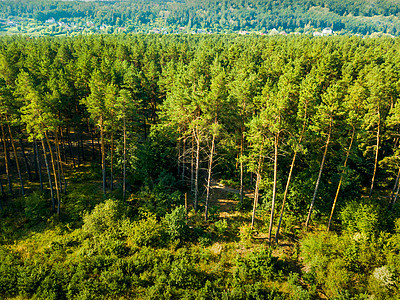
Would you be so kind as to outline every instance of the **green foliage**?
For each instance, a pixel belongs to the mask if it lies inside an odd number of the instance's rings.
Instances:
[[[22,262],[18,256],[2,247],[0,247],[0,257],[2,258],[0,264],[0,294],[6,297],[15,296],[18,292],[18,284],[17,286],[19,276],[18,267]]]
[[[233,276],[235,280],[239,282],[243,282],[252,281],[252,282],[261,281],[268,279],[272,279],[276,275],[277,269],[277,259],[272,256],[272,252],[266,247],[260,247],[262,248],[253,251],[248,254],[244,257],[237,257],[235,263],[235,270]]]
[[[358,202],[354,201],[349,203],[345,206],[341,212],[341,217],[343,226],[349,233],[353,234],[357,233],[361,234],[361,238],[368,239],[375,235],[378,229],[377,227],[378,223],[378,213],[377,208],[370,204],[365,204]]]
[[[30,195],[25,198],[25,210],[24,208],[25,215],[31,225],[36,224],[42,221],[45,221],[50,217],[51,213],[48,201],[44,195],[37,192],[34,192],[34,193]]]
[[[141,220],[131,223],[128,221],[124,222],[123,226],[123,230],[127,236],[127,242],[129,246],[139,247],[148,246],[157,246],[162,245],[164,237],[165,230],[160,222],[154,214],[149,213],[144,215],[144,216]]]
[[[217,234],[219,236],[223,236],[227,233],[228,227],[228,223],[226,219],[222,219],[212,224],[214,230]]]
[[[94,236],[102,234],[105,232],[115,230],[121,220],[123,213],[121,204],[117,201],[109,199],[104,202],[99,204],[95,207],[91,213],[87,213],[83,218],[84,224],[82,229],[87,235]]]
[[[293,273],[291,272],[288,277],[288,284],[289,286],[291,299],[296,300],[310,300],[312,299],[310,293],[301,286],[299,282],[299,274],[297,273]]]
[[[188,232],[188,227],[186,223],[186,212],[185,207],[181,206],[177,206],[171,213],[165,215],[165,221],[167,225],[167,229],[166,230],[171,239],[185,239],[186,236]]]

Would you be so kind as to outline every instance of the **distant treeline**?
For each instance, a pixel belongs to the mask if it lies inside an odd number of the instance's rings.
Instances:
[[[145,27],[162,25],[169,28],[185,27],[187,30],[206,29],[216,32],[229,32],[242,30],[255,31],[267,31],[273,28],[291,31],[299,30],[306,31],[310,28],[319,28],[330,27],[335,31],[341,31],[350,33],[369,34],[376,32],[382,32],[397,35],[400,31],[400,23],[398,16],[400,9],[400,4],[393,1],[386,0],[382,1],[316,0],[301,1],[295,0],[260,0],[244,1],[240,0],[226,1],[209,0],[165,1],[160,0],[156,1],[143,0],[139,1],[107,1],[95,2],[67,1],[48,1],[44,0],[30,1],[9,1],[1,1],[0,8],[0,18],[6,19],[12,16],[32,18],[43,22],[50,18],[61,20],[85,19],[99,25],[104,23],[108,25],[130,27],[132,30]]]

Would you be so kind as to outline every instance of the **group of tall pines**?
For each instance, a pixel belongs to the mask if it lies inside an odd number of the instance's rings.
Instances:
[[[0,205],[1,227],[0,296],[51,299],[127,298],[244,299],[372,299],[396,299],[399,295],[400,262],[399,184],[400,170],[400,44],[397,38],[364,39],[357,37],[331,37],[327,38],[218,35],[95,35],[63,38],[4,37],[0,39],[0,64],[1,188]],[[215,185],[221,181],[236,189],[237,194],[223,195],[236,200],[229,216],[219,215]],[[286,243],[293,245],[289,253],[279,252]]]

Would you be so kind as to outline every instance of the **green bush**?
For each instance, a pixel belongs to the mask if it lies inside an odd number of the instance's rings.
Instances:
[[[144,219],[131,223],[128,221],[122,222],[122,227],[124,232],[127,236],[127,242],[128,246],[134,247],[153,246],[159,246],[163,244],[163,240],[164,230],[161,224],[154,214],[146,213]]]
[[[247,282],[250,280],[254,282],[257,281],[274,278],[274,276],[277,270],[277,259],[272,256],[272,251],[264,247],[249,253],[246,257],[237,256],[235,264],[235,268],[233,276],[236,281],[243,282]]]
[[[93,209],[91,213],[87,213],[83,218],[84,224],[82,230],[87,234],[91,236],[102,234],[109,230],[114,230],[115,228],[119,228],[119,223],[123,216],[123,211],[120,203],[114,200],[109,199],[104,202],[99,204]]]
[[[179,239],[177,238],[183,239],[185,238],[188,230],[188,227],[186,223],[186,212],[185,207],[181,206],[179,206],[173,210],[170,214],[166,214],[165,217],[165,221],[167,226],[166,230],[171,239]]]
[[[352,234],[359,232],[362,236],[360,238],[369,239],[377,233],[378,218],[378,212],[376,207],[370,204],[365,204],[353,201],[346,205],[341,211],[340,215],[344,229]]]
[[[228,224],[226,219],[222,219],[214,223],[212,227],[213,227],[213,229],[217,235],[222,236],[227,232],[228,228]]]
[[[51,205],[50,201],[41,194],[37,192],[35,192],[25,198],[25,207],[24,212],[26,217],[29,221],[30,224],[36,224],[42,221],[46,221],[50,217],[51,213],[51,208],[50,210]]]
[[[5,249],[1,247],[0,250],[0,258],[1,256],[0,265],[0,295],[5,296],[11,296],[16,295],[18,291],[17,286],[18,278],[19,276],[18,267],[21,263],[20,258],[14,254]]]

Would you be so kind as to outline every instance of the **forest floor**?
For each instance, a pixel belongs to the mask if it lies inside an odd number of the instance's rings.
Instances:
[[[219,217],[226,219],[237,220],[240,216],[244,216],[238,212],[237,207],[240,201],[232,199],[232,194],[239,194],[240,190],[234,188],[217,182],[214,179],[211,183],[212,193],[211,195],[210,206],[215,206],[219,207]],[[279,241],[279,247],[275,248],[273,252],[276,256],[288,255],[292,255],[297,245],[295,239],[285,236],[285,239]],[[256,243],[268,243],[268,232],[257,231],[253,234],[253,238]],[[252,199],[254,196],[254,191],[244,190],[244,196]],[[248,221],[252,220],[251,219],[251,212],[249,212]],[[273,232],[274,234],[277,228],[273,228]],[[244,219],[241,221],[245,221]],[[274,235],[272,238],[274,239]]]

